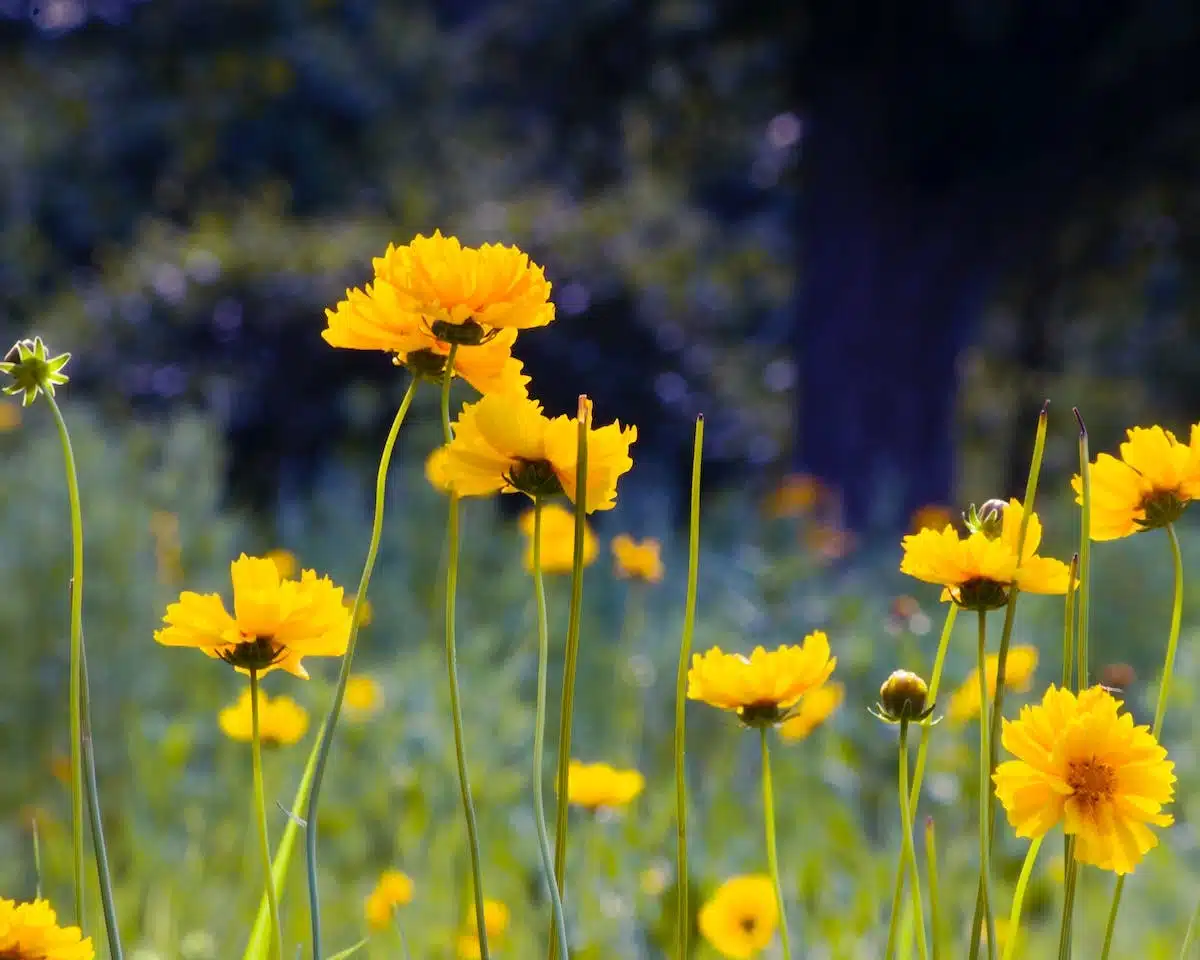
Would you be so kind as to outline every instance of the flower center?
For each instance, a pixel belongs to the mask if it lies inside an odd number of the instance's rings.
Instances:
[[[739,919],[739,925],[744,934],[751,935],[755,932],[757,925],[757,917],[746,915]]]
[[[546,460],[528,460],[519,458],[515,460],[506,479],[514,488],[532,497],[554,496],[564,492],[561,483],[550,462]]]
[[[1093,758],[1071,762],[1068,767],[1067,782],[1073,791],[1075,798],[1091,813],[1100,803],[1110,800],[1116,789],[1116,778],[1114,770],[1108,765],[1100,762]]]
[[[218,653],[219,658],[235,667],[248,670],[261,671],[273,665],[284,655],[285,647],[278,645],[271,636],[254,636]]]
[[[745,726],[757,728],[776,725],[784,720],[791,713],[791,708],[783,709],[776,701],[761,701],[743,706],[738,710],[738,717]]]
[[[483,344],[495,336],[497,331],[488,331],[479,323],[473,319],[458,323],[439,319],[433,321],[430,327],[430,331],[435,338],[445,343],[463,346],[471,346]]]
[[[1006,605],[1008,601],[1008,585],[986,578],[973,578],[950,590],[953,598],[963,608],[981,611],[997,609]]]
[[[442,382],[447,357],[431,349],[425,348],[408,353],[403,359],[397,361],[406,367],[415,377],[436,382]]]
[[[1177,488],[1173,490],[1158,490],[1146,496],[1140,504],[1146,516],[1137,522],[1140,527],[1147,530],[1162,527],[1179,519],[1183,513],[1189,501]]]

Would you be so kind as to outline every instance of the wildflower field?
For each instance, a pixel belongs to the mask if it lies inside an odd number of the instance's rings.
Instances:
[[[51,330],[29,331],[0,366],[8,399],[0,409],[3,648],[0,699],[6,776],[0,783],[0,960],[533,957],[674,958],[1186,957],[1200,949],[1193,808],[1198,772],[1190,744],[1197,717],[1194,592],[1185,573],[1200,562],[1187,506],[1200,492],[1200,435],[1132,425],[1119,450],[1090,450],[1083,417],[1055,407],[1030,426],[1030,481],[1018,499],[981,499],[962,512],[928,509],[902,541],[844,558],[849,532],[827,528],[816,479],[792,477],[764,503],[735,492],[701,497],[703,421],[698,422],[688,518],[678,525],[651,487],[639,487],[637,425],[611,423],[581,383],[577,415],[548,418],[511,347],[558,318],[543,270],[513,246],[468,247],[438,233],[386,250],[362,284],[311,326],[332,348],[383,351],[395,360],[394,418],[372,487],[361,486],[356,463],[323,479],[322,495],[277,517],[273,539],[220,505],[219,445],[204,420],[182,417],[158,427],[116,422],[72,397],[69,360]],[[1041,475],[1045,450],[1070,450],[1075,477]],[[505,494],[523,504],[515,523],[494,508]]]

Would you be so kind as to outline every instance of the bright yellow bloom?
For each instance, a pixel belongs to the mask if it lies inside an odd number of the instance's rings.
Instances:
[[[265,744],[279,746],[291,745],[302,739],[308,728],[309,718],[305,709],[289,697],[281,696],[272,699],[259,690],[259,721],[261,741]],[[252,738],[252,703],[248,687],[235,704],[220,711],[219,724],[222,731],[233,741],[250,742]]]
[[[1003,721],[1002,745],[1018,759],[1001,764],[993,775],[997,794],[1018,836],[1032,838],[1042,836],[1061,821],[1066,833],[1076,836],[1076,859],[1119,874],[1129,873],[1158,841],[1150,826],[1169,826],[1174,819],[1160,810],[1174,798],[1174,766],[1147,726],[1135,726],[1131,714],[1120,712],[1120,703],[1100,685],[1078,694],[1051,686],[1039,705],[1023,707],[1018,721]]]
[[[698,924],[701,935],[721,955],[732,960],[749,960],[768,947],[774,936],[779,920],[778,908],[771,879],[764,875],[745,875],[732,878],[723,883],[699,911]]]
[[[1038,663],[1039,654],[1036,647],[1027,645],[1017,645],[1010,648],[1006,661],[1005,678],[1005,688],[1020,693],[1028,690]],[[978,668],[973,668],[959,688],[952,694],[946,715],[953,721],[961,723],[979,716],[980,710]],[[985,662],[987,693],[989,701],[995,696],[999,658],[997,654],[989,654]]]
[[[614,556],[616,573],[620,577],[640,580],[650,583],[660,583],[664,575],[660,542],[653,538],[647,538],[639,542],[626,534],[618,534],[611,542],[611,548]]]
[[[783,646],[769,653],[762,647],[756,647],[749,658],[739,654],[725,654],[716,646],[702,655],[694,655],[688,677],[687,699],[699,700],[719,708],[736,712],[743,722],[753,725],[778,723],[787,717],[792,707],[807,693],[822,685],[832,673],[837,661],[831,656],[827,635],[819,630],[808,635],[800,646]]]
[[[617,769],[605,763],[585,764],[577,760],[571,760],[568,769],[568,799],[570,803],[593,809],[604,807],[612,808],[625,806],[641,793],[645,784],[644,776],[638,771]]]
[[[554,502],[542,506],[541,557],[541,572],[551,574],[567,574],[572,572],[575,528],[575,513]],[[519,521],[519,528],[527,539],[524,557],[526,571],[533,572],[533,552],[534,510],[523,513]],[[599,548],[595,534],[585,522],[582,560],[584,567],[591,565],[597,557]]]
[[[55,912],[47,901],[42,899],[21,903],[11,900],[0,898],[0,957],[4,960],[93,960],[95,953],[91,938],[83,938],[79,927],[58,927]]]
[[[1192,425],[1190,446],[1180,443],[1172,433],[1158,426],[1147,428],[1136,427],[1127,430],[1127,441],[1120,444],[1120,460],[1102,452],[1091,465],[1091,537],[1095,540],[1112,540],[1164,525],[1178,519],[1192,499],[1200,496],[1200,423]],[[1072,481],[1077,503],[1082,503],[1082,480],[1077,474]]]
[[[509,928],[510,914],[508,907],[502,902],[491,899],[484,899],[484,927],[489,940],[503,938]],[[471,932],[460,938],[460,953],[464,956],[479,956],[479,946],[475,932]],[[477,927],[475,906],[469,908],[465,925],[470,931],[475,931]],[[464,946],[469,951],[472,945],[465,941],[473,941],[475,953],[462,953]]]
[[[365,900],[364,911],[370,929],[378,931],[387,929],[392,925],[395,908],[411,903],[414,885],[410,877],[398,870],[390,869],[382,872],[375,887]]]
[[[844,685],[839,683],[827,683],[813,689],[803,696],[779,728],[780,735],[784,740],[795,741],[804,739],[818,726],[827,720],[842,704],[845,694]]]
[[[1017,546],[1022,516],[1022,504],[1013,498],[1003,510],[1002,526],[994,538],[981,530],[962,538],[952,526],[946,526],[940,533],[927,529],[905,537],[902,543],[904,554],[899,570],[920,580],[946,587],[941,598],[950,599],[968,609],[995,609],[1007,603],[1008,588],[1015,583],[1022,591],[1045,594],[1065,594],[1071,574],[1067,565],[1055,559],[1035,555],[1043,532],[1036,513],[1031,514],[1023,547],[1023,556],[1018,563]]]
[[[282,579],[293,579],[299,565],[295,554],[285,549],[279,548],[267,552],[266,558],[274,562]]]
[[[477,403],[465,404],[454,427],[454,437],[441,461],[436,463],[436,486],[453,488],[460,496],[488,495],[499,492],[523,492],[531,497],[548,496],[563,493],[575,501],[577,474],[578,419],[564,416],[550,419],[543,415],[541,404],[527,397],[510,393],[485,394]],[[615,504],[618,478],[633,467],[628,448],[637,438],[637,428],[616,423],[588,430],[587,511],[611,509]]]
[[[164,618],[165,627],[155,633],[155,640],[164,645],[200,648],[207,656],[223,659],[245,674],[252,668],[263,674],[279,667],[303,679],[309,677],[301,661],[304,656],[342,656],[347,646],[350,617],[343,604],[343,589],[305,569],[299,581],[281,578],[276,564],[270,559],[242,556],[231,564],[235,615],[229,615],[220,596],[183,591],[178,602],[169,605]]]
[[[373,677],[363,674],[353,674],[348,678],[344,696],[344,703],[347,719],[354,720],[366,719],[379,711],[383,704],[383,688]]]

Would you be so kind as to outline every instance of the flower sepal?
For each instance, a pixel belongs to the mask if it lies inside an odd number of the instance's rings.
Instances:
[[[14,382],[3,387],[3,393],[14,396],[21,393],[23,406],[30,406],[42,390],[53,398],[56,386],[67,383],[69,378],[61,372],[71,357],[70,352],[51,357],[42,339],[38,336],[31,340],[27,339],[17,341],[5,356],[4,362],[0,362],[0,373],[7,374]]]

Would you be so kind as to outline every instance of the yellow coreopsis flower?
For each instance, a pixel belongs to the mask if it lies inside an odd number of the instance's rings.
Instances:
[[[398,870],[390,869],[382,872],[374,888],[365,900],[364,911],[369,928],[377,931],[387,929],[392,925],[395,908],[411,903],[414,885],[410,877]]]
[[[344,706],[348,720],[365,720],[379,711],[383,704],[383,690],[379,682],[369,675],[361,674],[352,674],[347,681],[344,697]]]
[[[575,513],[556,503],[551,503],[542,507],[541,556],[540,555],[542,573],[555,574],[571,574],[573,567],[575,524]],[[519,528],[527,539],[524,556],[524,564],[527,571],[533,572],[533,554],[534,510],[529,510],[522,515],[519,521]],[[598,543],[595,534],[585,521],[582,561],[585,568],[593,563],[598,554]]]
[[[510,912],[505,904],[496,900],[484,899],[484,927],[489,941],[502,939],[508,930],[510,919]],[[482,954],[477,932],[468,932],[460,936],[458,942],[458,953],[461,960],[480,960]],[[477,928],[475,907],[470,907],[465,925],[472,931]]]
[[[0,958],[7,960],[94,960],[95,952],[91,938],[84,938],[79,927],[58,927],[56,913],[47,900],[39,899],[29,902],[21,902],[0,898]]]
[[[283,746],[291,745],[302,739],[308,728],[309,720],[307,711],[292,699],[285,696],[271,698],[259,691],[259,727],[261,742],[266,745]],[[245,689],[235,704],[220,711],[218,720],[221,730],[232,740],[250,743],[252,737],[252,703],[249,689]]]
[[[902,543],[904,554],[899,570],[922,581],[944,586],[942,599],[951,599],[961,607],[978,610],[994,609],[1007,604],[1009,587],[1015,584],[1023,591],[1045,594],[1065,594],[1071,576],[1067,565],[1056,559],[1038,556],[1036,552],[1041,540],[1042,528],[1036,513],[1030,515],[1022,555],[1018,561],[1017,546],[1022,516],[1022,504],[1013,498],[1006,506],[1000,503],[987,514],[987,521],[964,538],[950,525],[939,532],[927,529],[905,537]]]
[[[1028,690],[1038,663],[1039,655],[1037,648],[1029,645],[1018,645],[1010,648],[1006,661],[1005,676],[1005,687],[1016,692],[1023,692]],[[960,687],[952,694],[946,715],[953,721],[961,723],[980,715],[979,683],[978,667],[970,671]],[[999,658],[997,654],[989,654],[985,661],[987,693],[989,700],[995,696]]]
[[[1120,712],[1120,703],[1102,687],[1096,686],[1077,694],[1051,685],[1039,705],[1023,707],[1018,721],[1003,721],[1002,745],[1018,759],[1001,764],[993,775],[997,794],[1018,836],[1032,838],[1042,836],[1059,823],[1076,839],[1076,860],[1121,874],[1129,873],[1158,840],[1150,826],[1169,826],[1174,818],[1160,811],[1173,799],[1175,776],[1166,752],[1146,726],[1135,726],[1131,714]]]
[[[527,397],[511,393],[486,394],[478,402],[464,405],[443,456],[426,465],[436,486],[453,489],[460,497],[519,492],[534,498],[565,493],[571,500],[576,500],[578,432],[578,419],[562,416],[551,419],[543,415],[541,404]],[[616,423],[588,430],[587,511],[611,509],[616,503],[617,480],[633,466],[628,450],[637,437],[637,428]]]
[[[826,721],[840,706],[844,700],[845,692],[844,685],[839,683],[827,683],[809,691],[801,699],[790,712],[788,718],[779,726],[779,733],[784,740],[795,741],[804,739],[818,726]]]
[[[350,617],[343,604],[343,589],[310,570],[303,570],[300,581],[281,578],[274,560],[251,557],[243,555],[231,564],[235,614],[229,615],[220,596],[183,591],[178,602],[169,605],[164,618],[165,626],[155,633],[155,640],[164,645],[200,648],[209,657],[223,659],[245,674],[253,669],[262,674],[279,667],[303,679],[309,677],[301,661],[306,656],[342,656],[347,646]]]
[[[568,769],[568,799],[570,803],[591,809],[624,807],[642,792],[646,780],[639,771],[617,769],[606,763],[585,764],[577,760],[571,760]]]
[[[774,937],[779,921],[778,907],[771,878],[764,875],[746,875],[734,877],[724,882],[701,908],[698,915],[698,926],[702,936],[721,955],[732,960],[749,960],[765,950]]]
[[[280,548],[267,551],[266,558],[275,563],[281,579],[293,579],[299,565],[297,558],[291,551]]]
[[[831,655],[827,635],[820,630],[807,635],[800,646],[783,646],[771,652],[757,646],[749,657],[739,654],[725,654],[717,646],[702,654],[694,655],[688,675],[687,699],[699,700],[722,709],[736,712],[742,722],[752,726],[777,724],[788,717],[791,710],[806,693],[819,687],[829,678],[837,662]]]
[[[1163,526],[1179,518],[1191,501],[1200,495],[1200,423],[1192,425],[1190,446],[1179,442],[1173,433],[1158,426],[1147,428],[1135,427],[1127,431],[1128,440],[1120,445],[1120,460],[1102,452],[1091,465],[1091,537],[1095,540],[1111,540]],[[1077,503],[1082,503],[1082,480],[1077,474],[1072,481]]]
[[[664,575],[660,542],[653,538],[647,538],[639,542],[626,534],[619,534],[612,539],[611,546],[615,563],[615,571],[619,577],[640,580],[650,583],[660,583]]]

